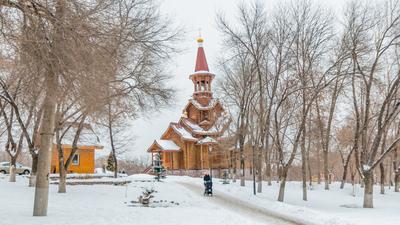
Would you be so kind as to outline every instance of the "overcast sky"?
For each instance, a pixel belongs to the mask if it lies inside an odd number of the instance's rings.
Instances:
[[[191,96],[193,89],[192,83],[188,78],[191,73],[194,72],[195,61],[197,50],[197,44],[195,40],[199,34],[199,28],[204,39],[205,39],[204,46],[207,59],[211,72],[217,72],[217,61],[221,48],[221,37],[217,29],[215,22],[215,17],[217,12],[223,12],[227,18],[233,20],[237,6],[241,1],[236,0],[161,0],[161,12],[170,17],[175,21],[177,25],[182,26],[185,30],[186,34],[181,44],[185,51],[172,59],[168,68],[171,73],[173,83],[177,91],[176,99],[173,106],[154,113],[149,114],[147,118],[143,118],[133,121],[132,136],[136,136],[135,143],[131,150],[127,153],[127,157],[135,157],[147,155],[146,150],[150,146],[154,139],[158,139],[168,126],[169,123],[178,121],[182,113],[183,108]],[[317,0],[322,4],[333,10],[337,13],[343,10],[345,0]],[[272,7],[279,0],[265,0],[266,7]],[[218,72],[216,76],[218,79]]]

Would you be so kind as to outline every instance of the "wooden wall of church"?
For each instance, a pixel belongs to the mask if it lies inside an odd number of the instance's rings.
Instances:
[[[192,105],[190,105],[187,110],[188,112],[188,117],[192,120],[196,122],[201,122],[197,120],[199,120],[199,111]]]
[[[181,152],[163,152],[163,164],[166,169],[173,170],[181,170],[190,169],[188,170],[201,169],[203,166],[203,169],[209,169],[211,165],[213,169],[225,168],[229,167],[230,160],[230,156],[226,150],[220,149],[215,149],[210,153],[207,147],[203,146],[203,148],[200,147],[200,145],[196,145],[192,142],[187,142],[182,145],[183,147]],[[251,167],[252,160],[251,156],[246,150],[245,155],[245,164],[246,168]],[[237,169],[240,165],[237,161]]]
[[[204,146],[202,150],[203,154],[203,169],[209,169],[209,153],[208,148],[205,147]]]
[[[196,166],[196,147],[194,143],[190,143],[189,146],[188,153],[189,151],[188,158],[188,165],[189,169],[197,169]]]
[[[163,165],[166,169],[170,169],[171,168],[170,161],[170,157],[168,152],[162,152],[162,157]]]
[[[182,152],[172,152],[173,160],[172,164],[173,164],[172,168],[175,169],[180,169],[180,153]]]

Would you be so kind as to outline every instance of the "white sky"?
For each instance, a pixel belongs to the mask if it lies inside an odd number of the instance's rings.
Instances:
[[[215,22],[216,13],[222,11],[228,19],[234,20],[234,16],[239,0],[161,0],[161,12],[172,18],[179,26],[183,26],[186,32],[184,39],[180,47],[184,47],[185,51],[172,59],[169,70],[172,74],[172,80],[176,85],[177,93],[174,105],[159,112],[150,113],[149,118],[142,118],[133,122],[132,136],[135,136],[135,144],[129,152],[127,157],[147,156],[146,150],[154,140],[159,138],[165,130],[170,122],[177,122],[181,115],[183,109],[191,95],[193,88],[192,82],[188,78],[191,73],[194,72],[195,60],[197,52],[197,44],[195,40],[198,36],[200,28],[203,39],[205,39],[204,46],[208,64],[211,72],[217,72],[217,61],[221,47],[221,37],[217,29]],[[343,9],[345,0],[316,0],[320,3],[339,12]],[[280,0],[264,0],[267,7],[275,5]],[[218,72],[216,76],[218,79]]]

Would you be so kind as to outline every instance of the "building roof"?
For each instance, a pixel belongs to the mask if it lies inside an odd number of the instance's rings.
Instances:
[[[208,136],[198,141],[197,144],[216,144],[217,142],[216,140]]]
[[[227,127],[230,124],[231,120],[230,114],[227,112],[223,112],[216,120],[213,126],[207,130],[206,130],[198,125],[199,124],[194,123],[191,119],[182,117],[181,122],[189,128],[194,134],[203,135],[216,135],[222,133]]]
[[[197,40],[199,46],[198,48],[196,62],[195,68],[195,72],[200,71],[206,71],[208,72],[209,70],[205,54],[204,49],[202,43],[203,43],[203,39],[202,38]]]
[[[181,138],[182,140],[189,141],[197,142],[198,140],[198,139],[194,137],[191,133],[180,124],[179,123],[171,122],[167,129],[166,130],[161,136],[161,138],[163,138],[168,139],[164,137],[166,136],[164,135],[168,134],[169,130],[171,130]]]
[[[177,123],[170,123],[170,125],[173,129],[182,139],[190,141],[197,141],[198,139],[193,136],[189,131],[187,131],[184,127]]]
[[[104,146],[101,143],[99,138],[95,132],[90,128],[84,128],[81,132],[77,143],[77,147],[85,149],[85,148],[96,149],[103,149]],[[66,133],[63,138],[62,137],[61,143],[63,147],[72,147],[76,132],[76,128],[75,127],[71,127]],[[54,144],[57,144],[55,138],[54,140]]]
[[[166,140],[158,139],[160,140],[155,140],[148,150],[149,151],[150,151],[155,148],[159,149],[161,151],[181,151],[181,149],[174,141],[170,140]]]
[[[222,108],[222,106],[218,99],[212,98],[207,105],[204,105],[204,106],[201,104],[195,99],[190,99],[186,106],[185,107],[185,111],[190,104],[191,104],[195,107],[200,110],[210,110],[214,108],[217,104],[220,104]]]

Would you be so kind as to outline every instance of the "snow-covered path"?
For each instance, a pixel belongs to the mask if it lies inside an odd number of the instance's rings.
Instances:
[[[232,197],[224,194],[221,192],[214,189],[214,196],[208,200],[213,203],[221,206],[234,212],[240,212],[244,216],[251,218],[260,222],[265,222],[266,224],[287,225],[302,225],[301,223],[297,223],[293,221],[289,221],[285,219],[278,218],[262,208],[256,206]],[[190,182],[178,181],[178,183],[196,193],[203,193],[203,188],[200,184]]]

